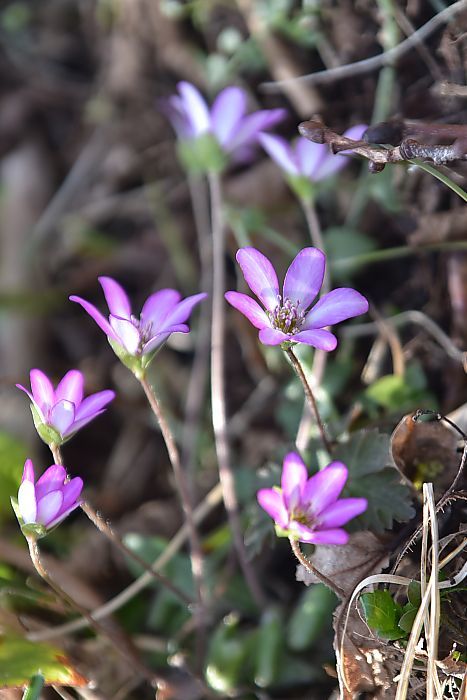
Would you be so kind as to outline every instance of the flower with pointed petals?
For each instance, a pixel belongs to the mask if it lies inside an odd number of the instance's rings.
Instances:
[[[48,444],[60,445],[74,435],[77,431],[103,412],[108,403],[115,397],[115,393],[109,389],[83,398],[84,376],[79,370],[70,370],[59,383],[55,389],[47,376],[40,369],[33,369],[30,373],[31,391],[19,384],[15,385],[29,396],[35,425],[40,437]]]
[[[178,93],[165,101],[164,108],[181,142],[198,142],[201,146],[196,153],[200,160],[205,157],[204,167],[211,168],[209,141],[214,142],[224,155],[240,159],[248,154],[250,148],[257,142],[259,133],[270,128],[283,119],[286,113],[284,109],[261,110],[247,115],[247,96],[244,90],[236,86],[227,87],[219,93],[210,109],[197,88],[190,83],[182,81],[178,85]],[[203,169],[203,163],[199,162],[200,168]]]
[[[245,315],[254,326],[259,329],[259,338],[262,343],[268,345],[278,345],[288,342],[301,342],[326,351],[334,350],[337,344],[336,336],[324,328],[344,320],[365,313],[368,309],[368,301],[358,292],[349,288],[337,288],[324,295],[312,308],[311,305],[322,286],[325,268],[325,255],[319,249],[310,247],[302,249],[293,260],[286,273],[282,295],[279,291],[279,285],[276,273],[270,261],[255,248],[247,247],[239,250],[236,256],[248,286],[264,305],[264,309],[252,298],[242,293],[230,291],[225,294],[226,300],[235,308]]]
[[[12,503],[24,534],[38,537],[43,536],[62,521],[75,509],[81,504],[80,497],[84,482],[78,477],[68,480],[64,466],[54,464],[50,466],[36,482],[33,463],[29,458],[25,463],[21,484],[19,488],[17,502],[12,499]]]
[[[275,520],[277,535],[291,537],[301,542],[328,545],[342,545],[347,543],[349,535],[341,526],[367,509],[367,500],[363,498],[339,498],[348,477],[348,469],[343,463],[335,461],[309,479],[305,464],[297,453],[288,453],[284,459],[280,488],[261,489],[257,495],[259,505]]]
[[[330,152],[328,145],[315,143],[303,137],[299,137],[291,144],[281,137],[269,134],[259,134],[258,139],[265,150],[282,170],[292,189],[302,198],[308,199],[313,193],[313,183],[321,181],[337,173],[348,164],[349,159],[342,155],[335,155]],[[356,140],[360,140],[368,125],[356,125],[345,132],[344,136]]]
[[[144,304],[139,318],[133,315],[128,297],[123,288],[114,280],[108,277],[100,277],[99,281],[102,287],[110,312],[107,320],[96,307],[89,302],[77,296],[71,296],[70,300],[79,303],[106,334],[113,349],[121,361],[140,377],[157,351],[173,332],[189,333],[189,328],[186,323],[195,305],[208,296],[204,292],[182,299],[179,292],[173,289],[163,289],[151,295]]]

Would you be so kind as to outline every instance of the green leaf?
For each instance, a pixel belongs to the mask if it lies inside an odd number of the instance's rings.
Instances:
[[[348,497],[365,497],[368,501],[368,506],[365,512],[350,522],[346,527],[349,531],[368,529],[374,532],[381,532],[387,529],[391,529],[394,521],[401,522],[406,522],[414,516],[414,510],[411,503],[411,493],[408,487],[400,481],[399,473],[392,467],[387,467],[383,471],[352,480],[344,489],[343,496]]]
[[[400,413],[408,411],[417,405],[422,404],[433,404],[434,399],[430,393],[426,390],[427,383],[422,369],[418,364],[414,363],[408,366],[404,376],[394,375],[387,375],[380,378],[365,390],[365,397],[373,401],[379,406],[388,410]]]
[[[257,637],[257,643],[255,646],[255,665],[254,680],[257,686],[264,688],[270,687],[277,678],[282,664],[282,659],[284,647],[283,623],[280,613],[277,609],[269,609],[263,613]]]
[[[25,446],[20,442],[6,433],[0,431],[0,522],[3,522],[13,515],[10,505],[10,497],[17,494],[21,479],[24,462],[27,457],[27,451]]]
[[[5,635],[0,635],[0,688],[20,688],[28,685],[32,677],[40,673],[44,678],[45,684],[53,684],[73,686],[83,686],[87,684],[87,680],[74,669],[70,661],[59,648],[46,644],[29,641],[14,633],[9,633]]]
[[[326,230],[324,235],[325,239],[325,246],[334,280],[341,282],[350,280],[352,276],[361,266],[358,262],[358,256],[366,254],[375,250],[377,246],[374,240],[368,236],[358,231],[344,227],[333,227]],[[338,265],[334,270],[334,265],[340,261],[345,260],[350,260],[355,259],[355,264],[350,263],[347,267],[340,269]]]
[[[404,611],[405,611],[399,620],[398,625],[405,633],[410,633],[412,629],[413,624],[418,611],[418,607],[414,607],[410,604],[404,607]]]
[[[378,636],[387,640],[394,640],[404,637],[405,633],[398,629],[397,625],[401,616],[402,608],[393,599],[388,590],[377,590],[370,593],[364,593],[360,598],[366,622],[370,628],[376,632]]]
[[[295,651],[302,651],[312,646],[316,641],[322,637],[323,633],[331,625],[332,614],[337,602],[335,594],[328,588],[322,584],[316,584],[306,589],[303,593],[289,620],[287,628],[287,638],[288,646]]]
[[[334,455],[334,459],[341,461],[346,465],[349,471],[349,481],[371,474],[381,471],[393,462],[390,453],[390,436],[374,429],[372,430],[360,430],[353,433],[346,439],[337,445]]]
[[[422,597],[421,594],[421,587],[419,582],[414,580],[410,582],[408,587],[407,592],[408,599],[411,605],[417,608],[420,606]]]
[[[230,615],[222,620],[211,637],[205,673],[206,679],[211,688],[220,693],[227,693],[239,685],[243,679],[247,659],[251,651],[248,636],[240,631],[237,616]]]

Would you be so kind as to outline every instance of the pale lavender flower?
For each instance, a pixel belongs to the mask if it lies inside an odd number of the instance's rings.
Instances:
[[[28,458],[25,462],[21,485],[18,492],[17,511],[21,525],[40,526],[48,530],[56,526],[62,521],[75,509],[81,504],[80,497],[83,486],[82,478],[77,477],[68,481],[64,466],[52,464],[35,483],[34,463]]]
[[[291,144],[281,137],[269,134],[259,134],[258,139],[268,154],[289,177],[305,177],[316,183],[335,174],[348,164],[350,158],[340,155],[333,155],[326,144],[317,144],[303,137],[299,137]],[[356,125],[345,131],[344,136],[358,141],[367,128],[367,125]]]
[[[100,277],[99,281],[102,287],[110,312],[108,321],[93,304],[77,296],[70,296],[70,300],[79,303],[105,333],[111,341],[126,354],[136,357],[142,357],[154,352],[174,332],[189,333],[189,328],[186,323],[195,305],[208,296],[204,293],[197,294],[181,300],[180,292],[173,289],[163,289],[149,296],[142,308],[139,318],[133,315],[129,299],[123,288],[114,279],[107,277]]]
[[[235,86],[228,87],[221,91],[210,108],[197,88],[190,83],[183,81],[178,84],[178,94],[168,98],[165,103],[165,110],[179,138],[183,140],[190,140],[195,139],[205,134],[212,134],[224,151],[228,153],[247,148],[256,143],[259,133],[270,128],[283,119],[286,113],[285,109],[260,110],[250,114],[246,114],[247,104],[247,97],[245,91]]]
[[[239,249],[236,256],[248,286],[264,305],[264,310],[253,298],[238,292],[230,291],[225,294],[226,300],[249,319],[254,326],[259,329],[259,340],[266,345],[277,345],[287,342],[301,342],[326,351],[334,350],[337,344],[337,338],[325,327],[364,313],[368,310],[368,302],[358,291],[348,288],[337,288],[326,294],[312,307],[310,307],[322,286],[325,268],[325,254],[318,249],[310,247],[302,249],[291,263],[285,276],[282,295],[279,291],[279,285],[276,273],[270,261],[255,248],[248,247]]]
[[[343,463],[336,461],[309,478],[305,464],[297,453],[288,453],[284,459],[280,488],[261,489],[257,495],[259,505],[274,519],[279,534],[288,536],[305,543],[329,545],[342,545],[347,543],[349,535],[341,526],[365,511],[368,504],[365,498],[339,498],[348,477],[348,469]]]
[[[106,406],[115,397],[115,393],[110,390],[101,391],[84,398],[84,376],[79,370],[71,370],[67,372],[55,389],[49,378],[40,369],[32,369],[30,375],[31,391],[19,384],[15,385],[27,394],[32,403],[34,419],[41,436],[46,442],[55,441],[52,436],[47,434],[47,428],[50,428],[57,433],[61,441],[68,439],[80,429],[99,415],[104,412]]]

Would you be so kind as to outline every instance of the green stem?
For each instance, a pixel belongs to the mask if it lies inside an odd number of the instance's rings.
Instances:
[[[344,591],[330,579],[320,572],[302,552],[298,541],[292,537],[289,537],[289,541],[294,554],[297,559],[307,571],[313,575],[341,598],[344,598]]]
[[[407,161],[423,170],[439,180],[454,192],[462,199],[467,203],[467,193],[458,185],[451,179],[443,173],[432,166],[428,164],[418,160],[411,160]]]
[[[22,700],[40,700],[40,695],[43,688],[45,680],[43,675],[39,673],[33,676],[29,685],[22,696]]]
[[[467,241],[457,241],[453,242],[440,243],[416,247],[404,246],[387,248],[341,259],[331,262],[331,269],[340,271],[350,269],[356,267],[398,259],[426,252],[438,252],[463,251],[467,250]]]

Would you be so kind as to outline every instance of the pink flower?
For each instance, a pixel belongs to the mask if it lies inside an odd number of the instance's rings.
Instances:
[[[58,434],[59,440],[45,439],[47,431],[42,431],[41,437],[48,443],[53,442],[62,442],[70,437],[104,411],[107,404],[115,398],[115,393],[109,389],[83,398],[84,376],[79,370],[71,370],[64,376],[55,389],[47,376],[40,369],[33,369],[30,373],[31,392],[20,384],[15,385],[27,394],[32,402],[33,412],[37,430],[42,427],[51,428]]]
[[[50,530],[61,522],[75,509],[82,503],[79,499],[83,486],[82,478],[76,477],[67,482],[67,474],[63,466],[52,464],[35,483],[34,467],[31,460],[27,459],[25,463],[21,484],[19,488],[17,504],[21,525],[37,526]]]
[[[276,273],[270,261],[259,251],[254,248],[247,247],[239,250],[236,257],[248,285],[261,302],[264,309],[252,298],[242,293],[230,291],[225,294],[226,300],[249,319],[254,326],[259,329],[259,340],[266,345],[277,345],[287,342],[301,342],[326,351],[334,350],[337,344],[337,338],[329,331],[324,328],[368,311],[368,301],[358,292],[350,288],[337,288],[320,298],[315,305],[311,306],[323,283],[326,256],[319,249],[310,247],[300,251],[290,265],[285,276],[282,295],[279,290],[279,285]]]
[[[332,545],[342,545],[347,543],[349,535],[341,526],[367,509],[367,500],[363,498],[339,498],[348,476],[348,470],[344,464],[336,461],[309,478],[305,464],[297,453],[288,453],[284,459],[281,481],[281,488],[277,487],[259,490],[257,497],[259,504],[275,521],[279,534],[288,536],[305,543]]]

